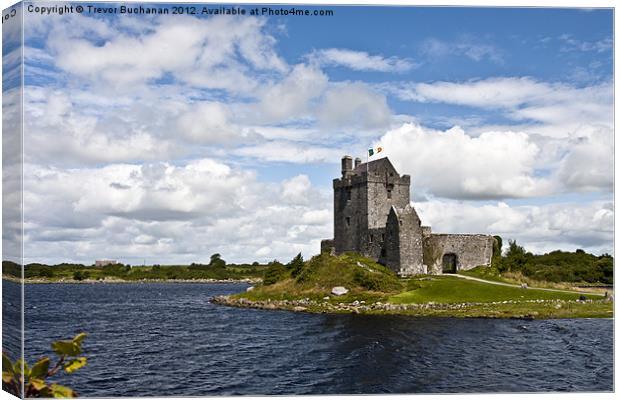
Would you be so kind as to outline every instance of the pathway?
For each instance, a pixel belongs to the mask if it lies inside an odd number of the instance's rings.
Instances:
[[[491,284],[512,287],[520,288],[521,285],[488,280],[470,276],[458,274],[449,274],[450,276],[454,276],[460,278]],[[567,290],[547,288],[531,287],[527,287],[530,289],[558,292],[569,293],[574,293],[572,294],[578,293],[586,295],[600,296],[604,296],[604,294],[587,292],[579,292]]]

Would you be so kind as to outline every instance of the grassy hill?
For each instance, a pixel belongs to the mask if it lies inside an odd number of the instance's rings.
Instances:
[[[399,278],[395,273],[371,260],[354,253],[334,256],[324,253],[304,262],[300,255],[286,265],[277,262],[269,263],[262,283],[247,292],[231,296],[222,296],[214,300],[218,303],[241,307],[318,312],[392,313],[421,316],[518,318],[554,318],[613,317],[613,303],[601,296],[572,292],[546,290],[508,286],[470,280],[453,275],[431,276],[417,276],[409,278]],[[330,294],[334,286],[342,286],[350,290],[346,295],[338,296]]]
[[[268,267],[262,285],[242,296],[252,299],[292,299],[304,297],[312,299],[321,299],[327,296],[331,296],[332,287],[343,286],[349,290],[348,294],[337,298],[343,302],[349,299],[366,300],[385,298],[390,295],[398,293],[404,289],[403,283],[393,271],[369,259],[354,253],[349,253],[339,256],[332,256],[324,252],[305,262],[299,256],[286,265],[275,262]]]

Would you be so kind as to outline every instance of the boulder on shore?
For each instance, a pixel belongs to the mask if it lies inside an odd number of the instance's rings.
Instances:
[[[340,286],[337,286],[332,288],[331,292],[333,295],[340,296],[345,294],[349,292],[349,290],[344,287]]]

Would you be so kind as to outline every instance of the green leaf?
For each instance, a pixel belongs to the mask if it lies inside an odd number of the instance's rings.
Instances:
[[[59,355],[72,356],[78,356],[81,352],[81,347],[79,342],[69,341],[57,341],[53,342],[51,346],[55,353]]]
[[[44,357],[38,361],[33,366],[31,370],[30,377],[33,378],[42,378],[46,377],[48,370],[49,370],[50,360],[48,357]]]
[[[86,336],[86,333],[81,333],[77,335],[70,341],[57,341],[52,343],[52,349],[59,355],[72,356],[76,356],[82,353],[81,343]]]
[[[87,360],[86,357],[79,357],[66,362],[63,367],[65,371],[70,374],[83,367],[87,364]]]
[[[77,343],[80,347],[82,341],[87,335],[88,334],[81,332],[83,333],[80,333],[74,337],[73,342]]]
[[[28,378],[30,375],[31,371],[28,365],[23,359],[18,359],[20,360],[17,360],[14,366],[15,373],[19,375],[23,374],[22,373],[22,367],[23,369],[23,373],[24,377]]]
[[[2,355],[2,371],[5,372],[14,372],[13,364],[7,354],[3,352]]]
[[[3,371],[2,374],[2,380],[3,382],[8,384],[12,382],[14,378],[14,376],[12,372]]]
[[[52,396],[56,398],[68,398],[77,397],[76,393],[70,388],[56,384],[52,384],[51,386]]]
[[[52,398],[53,396],[51,388],[48,386],[46,386],[40,390],[39,393],[39,397],[44,398]]]
[[[29,384],[33,386],[37,391],[40,391],[47,387],[47,386],[44,380],[36,378],[37,379],[30,379]]]

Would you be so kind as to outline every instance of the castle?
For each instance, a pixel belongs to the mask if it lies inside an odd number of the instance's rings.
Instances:
[[[334,238],[321,241],[321,250],[339,254],[346,252],[356,252],[373,259],[402,275],[454,273],[461,270],[467,270],[477,266],[490,264],[495,241],[494,236],[479,234],[433,234],[429,226],[423,226],[414,207],[410,203],[410,187],[411,179],[409,175],[400,176],[387,157],[364,163],[359,158],[355,158],[355,166],[350,156],[344,156],[342,160],[342,176],[333,180],[334,198]]]

